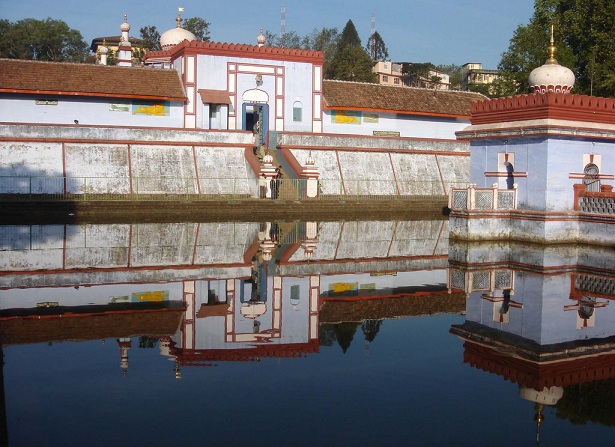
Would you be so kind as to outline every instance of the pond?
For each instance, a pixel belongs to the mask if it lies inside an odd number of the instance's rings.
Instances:
[[[504,243],[472,244],[448,240],[447,220],[413,220],[405,221],[82,224],[0,226],[0,341],[4,359],[0,439],[4,446],[320,445],[565,445],[613,445],[615,439],[615,278],[613,249],[591,247],[545,247]]]

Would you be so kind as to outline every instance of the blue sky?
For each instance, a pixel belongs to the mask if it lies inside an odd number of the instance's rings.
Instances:
[[[13,22],[25,18],[44,19],[48,17],[65,21],[71,28],[79,30],[88,44],[96,37],[119,35],[123,16],[127,14],[132,36],[139,37],[139,29],[144,26],[155,25],[160,33],[174,27],[178,6],[184,7],[183,18],[201,17],[210,23],[211,41],[254,44],[260,28],[279,33],[281,25],[281,5],[286,5],[286,31],[294,31],[303,36],[323,27],[343,29],[350,18],[365,45],[370,33],[372,13],[375,17],[376,29],[382,37],[389,51],[390,58],[395,61],[430,62],[437,64],[463,64],[467,62],[481,62],[484,68],[495,69],[517,26],[528,23],[533,13],[534,0],[413,0],[397,2],[387,2],[359,0],[283,0],[229,0],[225,1],[183,0],[132,0],[95,2],[90,0],[0,0],[0,17]]]

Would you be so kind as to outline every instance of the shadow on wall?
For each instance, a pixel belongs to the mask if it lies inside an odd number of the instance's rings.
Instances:
[[[75,201],[67,200],[64,194],[70,187],[67,183],[67,178],[60,173],[55,174],[39,169],[31,169],[22,164],[8,166],[0,164],[0,206],[3,210],[0,214],[0,224],[43,223],[49,224],[58,223],[67,223],[72,221],[75,215]]]

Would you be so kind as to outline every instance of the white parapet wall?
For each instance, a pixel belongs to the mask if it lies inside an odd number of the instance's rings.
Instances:
[[[377,137],[327,134],[323,135],[280,133],[278,137],[278,147],[284,150],[288,150],[301,165],[311,153],[319,173],[321,195],[446,195],[452,186],[467,186],[469,175],[469,145],[464,142],[441,140],[428,140],[405,138],[383,138]]]
[[[252,146],[252,134],[248,132],[126,128],[106,128],[79,126],[29,126],[8,124],[0,126],[0,175],[3,179],[0,193],[25,193],[114,194],[229,194],[253,195],[256,177],[245,158],[245,151]]]

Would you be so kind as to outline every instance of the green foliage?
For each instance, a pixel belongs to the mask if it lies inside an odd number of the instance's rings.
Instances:
[[[210,36],[209,27],[210,23],[207,22],[203,19],[198,17],[194,17],[183,20],[183,28],[188,31],[194,34],[197,41],[210,41]]]
[[[576,75],[575,93],[615,97],[615,9],[615,2],[611,0],[536,0],[533,15],[528,25],[522,25],[517,28],[510,42],[508,50],[503,53],[499,66],[502,76],[498,84],[501,93],[525,93],[529,92],[528,77],[533,69],[545,63],[548,56],[547,49],[550,37],[550,28],[553,23],[555,31],[554,39],[557,50],[556,58],[560,64],[571,69]]]
[[[364,49],[359,46],[347,46],[342,49],[337,51],[331,67],[331,79],[359,82],[376,83],[377,79],[376,73],[372,72],[373,63],[370,57]]]
[[[373,62],[382,61],[386,61],[390,60],[388,50],[380,34],[376,31],[368,40],[366,47],[366,50],[372,59]]]
[[[265,34],[266,39],[264,45],[273,47],[282,48],[308,49],[306,46],[305,38],[303,38],[293,31],[288,32],[281,36],[279,34],[275,34],[270,31],[266,31]]]
[[[28,18],[12,23],[5,20],[0,20],[0,57],[19,59],[27,59],[62,62],[84,62],[89,53],[89,47],[79,31],[69,28],[65,22],[48,18],[44,20],[39,20]]]
[[[340,35],[337,28],[323,28],[319,32],[316,28],[310,35],[306,36],[307,49],[318,51],[322,51],[324,54],[324,72],[326,73],[329,71],[334,59]]]
[[[430,70],[436,69],[432,63],[427,62],[425,63],[402,63],[402,73],[407,84],[411,87],[425,87],[428,79],[430,78]]]
[[[575,424],[585,424],[589,422],[602,424],[608,426],[615,426],[615,380],[610,379],[571,386],[564,389],[564,395],[558,402],[556,408],[556,414],[558,418],[566,419]]]
[[[156,51],[161,49],[160,42],[160,34],[157,30],[155,26],[147,26],[140,28],[140,37],[143,42],[143,48],[152,51]]]
[[[449,64],[447,65],[439,65],[435,67],[439,72],[445,73],[449,75],[450,89],[455,90],[461,90],[462,86],[462,81],[461,66],[453,64]]]
[[[342,50],[348,46],[361,46],[361,41],[357,31],[351,19],[348,21],[342,32],[342,33],[338,42],[338,50]]]
[[[353,22],[349,20],[338,40],[335,53],[330,64],[325,70],[325,78],[332,79],[373,83],[377,82],[377,75],[372,72],[373,62],[370,56],[361,46],[361,42]]]

